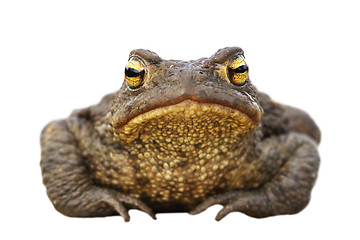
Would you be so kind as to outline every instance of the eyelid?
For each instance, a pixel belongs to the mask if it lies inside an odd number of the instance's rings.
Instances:
[[[137,69],[135,70],[141,71],[145,69],[145,65],[142,60],[137,57],[131,57],[128,62],[126,66],[130,68]]]
[[[230,61],[228,66],[232,69],[235,69],[242,65],[247,65],[243,56],[241,55],[238,56],[234,59]]]

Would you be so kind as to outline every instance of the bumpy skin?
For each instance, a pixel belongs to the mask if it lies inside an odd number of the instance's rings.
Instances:
[[[316,180],[319,164],[317,145],[320,141],[320,131],[312,119],[303,111],[274,102],[265,94],[257,91],[248,78],[243,86],[232,85],[226,70],[230,60],[244,52],[237,47],[221,49],[211,57],[188,62],[162,59],[152,52],[145,50],[135,50],[129,55],[139,57],[145,64],[146,72],[144,84],[137,89],[130,89],[125,82],[118,92],[105,96],[98,105],[75,111],[68,119],[50,122],[41,133],[42,156],[41,163],[43,179],[48,195],[56,209],[67,216],[92,217],[119,214],[129,221],[128,209],[135,208],[142,210],[154,218],[157,212],[187,211],[194,215],[214,204],[224,204],[216,219],[220,220],[230,212],[239,211],[254,217],[264,217],[282,214],[294,214],[303,209],[309,202],[311,190]]]

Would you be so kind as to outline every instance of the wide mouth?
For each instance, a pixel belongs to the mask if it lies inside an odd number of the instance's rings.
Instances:
[[[214,103],[208,103],[200,102],[193,100],[187,99],[175,104],[156,108],[138,115],[134,117],[121,126],[115,128],[115,132],[128,142],[130,142],[139,137],[139,134],[143,132],[152,132],[159,135],[176,136],[181,136],[185,132],[187,136],[190,134],[194,135],[194,139],[198,139],[201,134],[208,134],[210,133],[230,136],[231,135],[237,136],[246,134],[250,132],[257,126],[258,122],[245,113],[237,109]],[[116,121],[111,124],[117,126]],[[148,133],[143,135],[149,136]]]

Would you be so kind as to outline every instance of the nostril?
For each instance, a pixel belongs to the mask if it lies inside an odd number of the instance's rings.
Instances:
[[[199,93],[200,97],[205,98],[207,97],[207,92],[204,90],[200,90]]]
[[[176,74],[174,73],[170,73],[169,72],[168,77],[174,76]]]
[[[197,72],[200,74],[204,74],[204,72],[202,71]]]

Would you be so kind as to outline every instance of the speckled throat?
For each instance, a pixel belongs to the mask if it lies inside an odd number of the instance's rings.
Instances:
[[[183,143],[192,145],[206,142],[209,140],[214,140],[219,133],[221,138],[228,136],[234,139],[251,131],[257,125],[247,114],[235,109],[217,104],[211,103],[202,103],[191,100],[185,100],[180,103],[151,110],[137,116],[116,130],[117,135],[121,137],[122,141],[129,143],[138,138],[145,142],[152,140],[156,140],[160,143],[171,143],[173,149],[179,148]],[[117,126],[116,121],[111,125]]]
[[[166,202],[180,200],[191,205],[208,196],[214,189],[227,188],[229,183],[245,184],[241,179],[233,180],[238,177],[239,166],[242,162],[241,157],[247,149],[248,136],[252,133],[257,123],[244,113],[238,110],[212,103],[201,103],[191,100],[186,100],[177,104],[154,109],[137,116],[118,129],[114,129],[113,140],[121,143],[128,153],[130,161],[127,161],[128,169],[122,167],[124,173],[130,177],[111,175],[106,179],[102,178],[101,182],[118,187],[136,197],[148,197],[157,202]],[[113,153],[111,157],[112,164],[122,165],[123,158],[118,158]],[[116,125],[116,121],[111,124]]]

